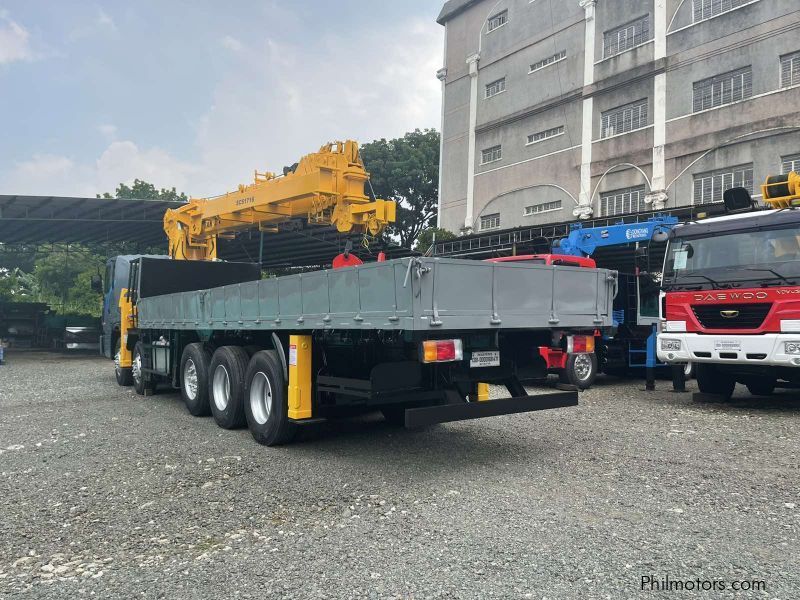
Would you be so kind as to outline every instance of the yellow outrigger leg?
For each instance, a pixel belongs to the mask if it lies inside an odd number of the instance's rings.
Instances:
[[[129,330],[136,326],[135,317],[135,310],[132,301],[130,300],[127,288],[122,288],[120,295],[119,303],[120,313],[120,345],[119,368],[132,368],[132,351],[127,347],[128,335]]]
[[[311,376],[312,370],[311,366],[312,360],[312,338],[308,335],[291,335],[289,345],[290,349],[289,356],[288,418],[298,420],[312,418],[312,381]]]

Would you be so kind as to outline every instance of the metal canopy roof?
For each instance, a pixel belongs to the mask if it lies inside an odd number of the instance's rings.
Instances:
[[[134,243],[140,250],[160,246],[166,254],[167,242],[163,227],[163,217],[166,210],[179,207],[182,203],[137,199],[111,199],[41,196],[0,195],[0,243],[7,246],[79,243],[84,244],[114,244],[122,242]],[[373,259],[383,249],[389,257],[395,258],[411,254],[407,249],[390,246],[381,241],[372,240],[368,251],[362,246],[363,236],[344,236],[331,227],[308,227],[300,230],[264,234],[263,257],[262,265],[267,268],[329,264],[335,256],[344,250],[347,239],[353,240],[353,253],[365,260]],[[254,230],[241,233],[233,239],[220,239],[219,256],[222,260],[258,262],[261,247],[259,231]]]
[[[164,244],[163,216],[167,208],[177,208],[182,203],[147,200],[83,198],[69,197],[0,195],[0,242],[6,244],[93,243],[116,243],[129,240],[144,247]]]

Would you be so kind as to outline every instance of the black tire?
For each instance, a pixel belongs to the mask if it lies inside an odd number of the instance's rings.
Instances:
[[[771,396],[774,392],[777,382],[775,379],[763,378],[751,380],[745,385],[750,393],[755,396]]]
[[[234,429],[243,427],[246,422],[244,412],[244,379],[250,358],[244,348],[236,346],[225,346],[217,349],[212,356],[209,368],[209,404],[214,419],[219,426],[225,429]]]
[[[582,390],[588,389],[595,382],[598,372],[598,362],[596,354],[592,353],[578,353],[569,355],[564,369],[559,372],[559,378],[560,382],[572,385]]]
[[[115,348],[114,360],[115,362],[115,374],[116,380],[119,386],[128,387],[133,384],[132,368],[123,368],[118,366],[119,355],[121,350],[121,342],[120,338],[117,338]]]
[[[696,365],[695,374],[699,390],[703,393],[721,396],[728,400],[731,397],[735,389],[736,382],[734,378],[718,371],[714,365],[702,363]]]
[[[135,390],[137,394],[145,396],[152,395],[155,389],[155,383],[151,374],[142,372],[141,369],[145,367],[150,367],[149,363],[145,359],[145,354],[142,342],[138,341],[135,345],[132,358],[133,362],[132,372],[133,384]]]
[[[245,413],[248,427],[255,440],[262,445],[271,446],[289,443],[296,434],[296,425],[288,420],[288,388],[283,373],[283,369],[275,351],[259,351],[251,358],[245,375],[245,388],[244,397]]]
[[[185,405],[190,414],[200,417],[209,415],[211,411],[209,404],[209,367],[212,356],[202,343],[193,343],[186,346],[183,351],[180,366],[180,385],[181,395]]]

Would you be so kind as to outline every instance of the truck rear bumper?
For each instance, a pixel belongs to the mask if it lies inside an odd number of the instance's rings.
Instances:
[[[671,364],[694,362],[745,364],[800,368],[800,355],[785,354],[785,342],[800,342],[800,334],[726,335],[704,335],[693,333],[660,333],[657,342],[657,352],[659,360]],[[662,340],[675,340],[681,342],[680,350],[662,350]]]
[[[410,428],[420,427],[440,423],[543,410],[573,406],[578,406],[578,391],[567,391],[538,395],[514,397],[480,402],[458,403],[418,408],[413,408],[405,410],[405,427]]]

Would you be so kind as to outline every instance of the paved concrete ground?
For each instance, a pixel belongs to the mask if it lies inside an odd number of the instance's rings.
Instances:
[[[92,595],[101,598],[550,598],[800,598],[798,477],[800,400],[785,393],[769,401],[740,399],[728,404],[694,404],[689,396],[666,391],[644,394],[641,383],[606,380],[582,396],[581,407],[438,426],[421,432],[391,429],[376,414],[320,427],[292,446],[271,449],[258,446],[247,431],[223,431],[209,418],[191,418],[174,392],[143,399],[115,384],[110,362],[96,358],[14,353],[0,370],[0,598],[72,598]],[[725,591],[681,593],[641,591],[642,576],[717,583]],[[765,581],[766,592],[731,593],[730,584],[744,580]]]

